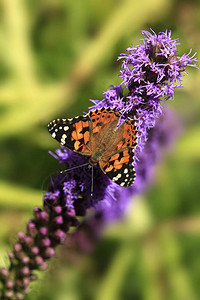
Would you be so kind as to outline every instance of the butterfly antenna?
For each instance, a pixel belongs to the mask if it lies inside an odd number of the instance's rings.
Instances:
[[[90,164],[88,163],[84,163],[86,164],[79,165],[72,168],[67,169],[59,172],[62,173],[60,174],[67,172],[71,170],[75,170],[74,169],[88,165]]]
[[[52,177],[50,177],[50,183],[54,188],[54,182]]]
[[[91,189],[91,196],[93,196],[94,184],[93,176],[94,172],[94,168],[92,164],[92,176]]]

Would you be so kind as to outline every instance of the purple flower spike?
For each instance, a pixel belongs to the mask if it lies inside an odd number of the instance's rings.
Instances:
[[[27,233],[19,233],[17,243],[15,243],[13,251],[9,253],[9,257],[11,264],[9,270],[5,268],[0,268],[0,280],[3,287],[0,294],[0,299],[23,299],[25,293],[29,291],[29,287],[28,286],[30,282],[36,279],[35,275],[32,271],[37,270],[46,270],[48,266],[47,260],[54,256],[55,252],[55,247],[63,242],[66,236],[66,233],[72,224],[79,224],[75,222],[76,212],[72,213],[72,209],[69,210],[65,205],[63,207],[64,199],[63,185],[60,183],[58,190],[53,188],[51,184],[50,185],[51,191],[47,192],[44,198],[44,210],[37,208],[34,209],[34,214],[35,218],[29,220],[27,227]]]
[[[119,111],[123,112],[123,119],[130,117],[136,120],[138,131],[138,145],[136,151],[136,159],[138,159],[138,155],[143,149],[148,137],[148,130],[154,127],[157,119],[163,114],[163,102],[174,99],[174,90],[178,87],[182,87],[181,80],[184,75],[187,66],[197,67],[197,60],[194,54],[191,58],[189,53],[178,57],[177,52],[178,39],[173,40],[171,37],[171,32],[161,32],[157,34],[153,32],[143,31],[142,33],[144,37],[141,44],[127,48],[127,53],[122,53],[117,60],[122,60],[122,64],[120,77],[122,78],[122,83],[117,86],[112,86],[112,88],[104,93],[104,99],[100,101],[95,100],[95,108],[99,108],[103,106],[113,106],[117,107]]]
[[[54,256],[56,247],[64,242],[70,227],[79,226],[78,216],[84,217],[88,208],[94,207],[96,210],[93,218],[86,219],[71,237],[71,244],[78,245],[82,251],[91,251],[93,245],[106,222],[122,217],[132,196],[143,191],[149,183],[152,176],[152,170],[157,160],[161,157],[163,149],[168,147],[177,135],[179,127],[176,116],[171,112],[164,110],[164,105],[167,100],[174,100],[174,89],[181,86],[181,80],[184,75],[188,66],[197,67],[197,60],[194,55],[190,58],[190,53],[179,56],[177,51],[178,39],[173,40],[169,31],[158,33],[143,31],[142,43],[128,48],[125,53],[121,54],[118,59],[122,61],[120,73],[121,83],[115,86],[111,86],[103,95],[103,100],[91,100],[94,105],[88,109],[93,110],[105,107],[115,108],[122,113],[120,123],[129,117],[135,120],[138,133],[137,144],[135,151],[135,160],[131,163],[135,165],[136,175],[135,183],[129,187],[123,187],[110,180],[100,169],[97,164],[91,168],[87,157],[71,151],[61,146],[55,153],[50,152],[63,166],[64,171],[50,178],[48,191],[44,195],[43,209],[35,207],[34,216],[28,223],[26,233],[19,233],[18,240],[13,247],[13,251],[9,252],[10,267],[0,269],[0,299],[24,299],[24,294],[29,292],[29,283],[37,279],[34,270],[44,270],[48,267],[47,260]],[[124,169],[124,174],[128,172],[128,169]],[[173,130],[168,129],[173,125]]]

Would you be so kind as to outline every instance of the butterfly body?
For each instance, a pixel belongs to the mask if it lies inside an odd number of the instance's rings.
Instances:
[[[113,130],[116,126],[112,126],[114,125],[118,125],[113,123],[111,127],[107,129],[104,135],[97,145],[94,145],[92,150],[92,154],[90,158],[90,162],[93,164],[95,164],[99,162],[102,158],[105,160],[109,157],[111,152],[112,152],[113,145],[115,144],[116,136],[117,136]]]
[[[135,178],[134,161],[134,152],[137,142],[137,131],[134,120],[128,118],[118,127],[117,127],[121,114],[114,109],[116,108],[107,108],[103,107],[103,108],[92,111],[86,115],[76,117],[72,119],[58,119],[51,122],[48,124],[50,134],[63,145],[74,151],[83,155],[90,156],[89,163],[96,166],[97,162],[103,172],[116,183],[122,186],[129,186],[133,183]]]

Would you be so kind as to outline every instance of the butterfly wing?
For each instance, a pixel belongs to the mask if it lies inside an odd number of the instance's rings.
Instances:
[[[105,134],[108,130],[112,131],[116,126],[120,117],[120,113],[116,112],[114,108],[108,108],[102,107],[101,109],[97,109],[83,116],[79,116],[71,119],[57,119],[53,121],[48,124],[48,129],[53,138],[63,145],[74,151],[84,155],[91,155],[98,145],[100,145],[103,138]]]
[[[100,160],[99,163],[100,167],[105,174],[113,181],[121,186],[126,187],[132,185],[135,179],[136,175],[134,167],[134,150],[137,144],[137,131],[134,120],[127,119],[119,128],[115,130],[115,141],[110,152],[111,154],[109,156],[107,152]]]
[[[91,155],[92,151],[89,146],[90,139],[92,128],[91,120],[88,114],[87,115],[81,116],[76,117],[71,119],[57,119],[53,121],[48,124],[48,129],[52,137],[57,140],[60,144],[67,147],[72,150],[76,152],[78,152],[84,155]]]
[[[108,161],[101,165],[100,163],[100,166],[103,172],[113,181],[121,186],[126,187],[131,186],[134,182],[136,175],[134,167],[134,152],[133,154],[134,149],[130,148],[126,148],[126,149],[121,150],[117,153],[111,156],[108,160]]]
[[[117,125],[120,118],[121,114],[114,109],[116,108],[107,108],[103,107],[100,109],[96,109],[95,111],[91,111],[89,114],[92,124],[92,129],[91,148],[94,150],[101,145],[102,140],[104,140],[105,136],[110,134],[111,135],[114,129]]]

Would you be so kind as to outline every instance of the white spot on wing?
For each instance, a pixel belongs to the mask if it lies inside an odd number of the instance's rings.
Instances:
[[[64,126],[63,130],[64,128],[64,131],[67,131],[69,128],[69,126]]]
[[[65,140],[67,137],[67,135],[65,134],[63,134],[61,140],[61,144],[64,145],[65,144]]]
[[[50,135],[54,138],[56,137],[56,133],[54,132]]]

